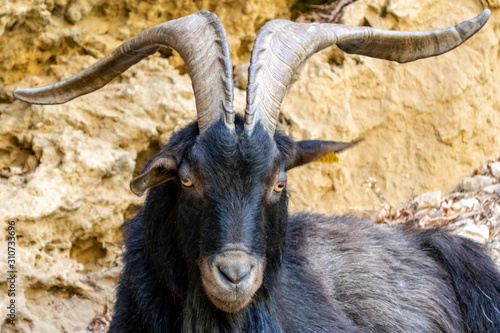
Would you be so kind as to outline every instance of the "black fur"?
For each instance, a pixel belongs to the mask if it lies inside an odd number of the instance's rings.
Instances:
[[[328,217],[317,215],[288,215],[286,189],[279,195],[269,190],[278,174],[292,164],[300,146],[288,137],[278,133],[271,139],[260,125],[249,138],[244,131],[241,117],[236,118],[236,136],[231,135],[220,121],[199,136],[196,122],[191,124],[174,135],[166,146],[152,160],[167,153],[175,155],[179,173],[188,165],[191,174],[196,176],[203,189],[184,188],[177,177],[150,189],[144,205],[138,215],[124,225],[126,251],[124,255],[125,266],[119,282],[114,316],[109,333],[214,332],[298,332],[500,332],[500,276],[493,263],[479,246],[467,240],[437,230],[423,231],[391,229],[352,217]],[[264,257],[266,263],[263,282],[250,304],[237,313],[226,313],[216,308],[207,297],[202,286],[199,265],[200,258],[215,255],[227,242],[242,241],[256,256]]]
[[[500,275],[492,264],[491,260],[477,243],[467,239],[453,236],[438,230],[419,232],[422,249],[444,266],[451,276],[452,284],[457,296],[465,327],[467,332],[500,332]]]

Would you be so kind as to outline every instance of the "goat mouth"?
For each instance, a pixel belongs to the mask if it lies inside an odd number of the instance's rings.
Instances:
[[[250,303],[255,293],[260,287],[262,283],[264,267],[264,260],[255,258],[243,251],[238,250],[224,251],[211,260],[208,258],[202,258],[199,263],[203,288],[206,294],[214,306],[225,312],[234,313],[241,310]]]
[[[235,313],[238,312],[248,305],[251,301],[252,297],[247,298],[234,301],[229,301],[220,299],[216,296],[207,292],[207,295],[210,300],[214,306],[215,306],[219,309],[225,312],[231,313]]]

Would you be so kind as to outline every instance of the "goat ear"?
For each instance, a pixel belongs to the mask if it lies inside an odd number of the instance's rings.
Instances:
[[[333,153],[337,153],[345,150],[354,146],[364,140],[361,138],[356,140],[349,142],[324,141],[318,140],[308,140],[300,141],[296,142],[296,150],[295,154],[289,161],[286,168],[287,170],[312,162],[321,158],[328,154]]]
[[[140,175],[133,179],[130,183],[130,188],[132,192],[138,196],[142,196],[147,189],[159,185],[177,176],[177,163],[175,157],[170,155],[171,156],[162,156],[154,157],[146,168],[142,171]]]

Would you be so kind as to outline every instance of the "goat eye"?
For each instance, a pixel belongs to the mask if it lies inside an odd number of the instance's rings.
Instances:
[[[187,178],[182,178],[180,179],[182,184],[184,185],[182,186],[189,187],[193,185],[193,181],[192,183],[191,179]]]
[[[274,191],[277,192],[281,192],[285,187],[285,182],[280,182],[276,184],[274,188]]]

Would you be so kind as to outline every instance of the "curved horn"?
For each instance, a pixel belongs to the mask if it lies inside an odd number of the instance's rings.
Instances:
[[[89,93],[101,88],[117,76],[144,58],[154,53],[162,46],[173,49],[179,53],[186,65],[190,75],[195,96],[200,133],[204,131],[214,122],[224,116],[225,124],[230,130],[234,130],[233,88],[232,75],[232,65],[225,31],[222,24],[216,15],[207,11],[200,11],[191,15],[157,25],[128,40],[107,56],[90,67],[63,81],[45,87],[26,89],[15,89],[14,94],[15,98],[27,102],[37,104],[57,104],[64,103],[84,94]]]
[[[438,55],[454,49],[473,35],[485,24],[490,15],[490,11],[486,9],[475,18],[461,23],[452,28],[423,32],[409,32],[385,31],[367,27],[354,27],[336,24],[298,23],[282,20],[274,20],[267,23],[258,33],[252,53],[249,71],[249,83],[247,89],[247,105],[245,111],[245,130],[251,133],[255,125],[259,120],[270,135],[274,135],[282,101],[292,77],[299,66],[311,55],[333,44],[337,44],[344,52],[358,54],[383,59],[396,61],[402,63]]]

